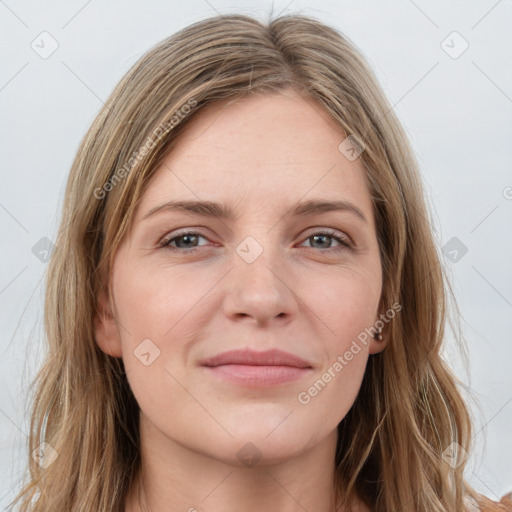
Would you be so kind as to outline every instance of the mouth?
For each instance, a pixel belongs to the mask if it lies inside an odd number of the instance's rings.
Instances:
[[[274,349],[262,352],[250,350],[237,350],[225,352],[204,360],[200,364],[212,375],[217,378],[248,387],[265,387],[285,384],[302,378],[310,374],[313,368],[307,361],[293,354]]]

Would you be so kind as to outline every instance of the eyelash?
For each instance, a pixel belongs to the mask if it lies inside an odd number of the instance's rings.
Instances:
[[[321,252],[336,252],[348,250],[353,250],[347,238],[339,235],[336,232],[326,228],[325,230],[314,233],[306,238],[305,241],[317,235],[323,235],[334,239],[340,243],[340,246],[334,248],[318,249]],[[201,237],[207,239],[207,238],[200,233],[192,231],[186,231],[176,235],[171,238],[167,238],[162,240],[159,245],[161,248],[165,248],[175,252],[194,253],[201,249],[199,247],[195,247],[188,249],[173,247],[170,244],[177,239],[181,238],[188,235],[192,235]],[[311,247],[310,247],[310,249],[316,249]]]

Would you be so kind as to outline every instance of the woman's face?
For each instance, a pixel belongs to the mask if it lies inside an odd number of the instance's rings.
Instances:
[[[282,94],[257,96],[199,112],[156,172],[139,205],[132,229],[117,251],[112,272],[114,322],[105,317],[96,321],[96,340],[105,352],[123,359],[129,383],[138,402],[147,436],[157,436],[167,446],[180,445],[194,452],[237,465],[281,461],[300,454],[327,441],[335,443],[336,428],[354,402],[361,383],[369,354],[382,350],[386,342],[377,342],[365,332],[378,320],[382,281],[381,266],[371,202],[361,161],[345,151],[344,134],[317,105],[289,90]],[[345,202],[346,208],[315,207],[316,203]],[[178,202],[192,206],[172,207],[169,203]],[[253,351],[245,354],[224,354],[231,351]],[[289,355],[269,353],[275,349]]]

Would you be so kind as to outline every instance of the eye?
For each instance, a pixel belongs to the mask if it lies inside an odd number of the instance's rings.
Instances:
[[[195,252],[196,248],[198,247],[197,243],[200,238],[207,239],[200,234],[196,232],[183,232],[171,238],[167,238],[162,241],[160,245],[162,247],[167,247],[173,250],[185,250],[185,252]],[[172,245],[175,241],[176,245]]]
[[[338,234],[337,231],[327,230],[312,234],[305,240],[315,244],[321,244],[317,248],[326,250],[320,252],[333,251],[338,251],[352,249],[348,238]],[[198,232],[187,231],[168,238],[164,238],[160,244],[160,247],[168,248],[173,251],[179,251],[192,253],[202,246],[198,244],[199,239],[208,240]],[[338,241],[338,246],[334,248],[330,247],[332,240]]]
[[[338,251],[342,250],[351,249],[351,246],[348,238],[338,234],[337,232],[329,230],[325,230],[321,232],[315,233],[307,238],[306,241],[311,241],[311,243],[318,243],[321,245],[320,249],[329,249],[332,251]],[[339,244],[337,248],[333,248],[329,247],[330,243],[329,240],[336,240]]]

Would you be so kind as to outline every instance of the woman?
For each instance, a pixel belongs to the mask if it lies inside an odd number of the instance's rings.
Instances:
[[[246,16],[221,16],[192,25],[156,46],[139,60],[117,86],[81,144],[68,181],[62,221],[48,273],[45,320],[49,344],[48,359],[38,375],[30,442],[30,480],[17,498],[22,511],[225,511],[229,510],[416,511],[512,510],[510,499],[495,503],[474,491],[463,476],[472,433],[469,413],[450,370],[440,356],[449,288],[433,238],[417,165],[406,137],[369,66],[348,39],[313,19],[301,16],[280,17],[266,26]]]

